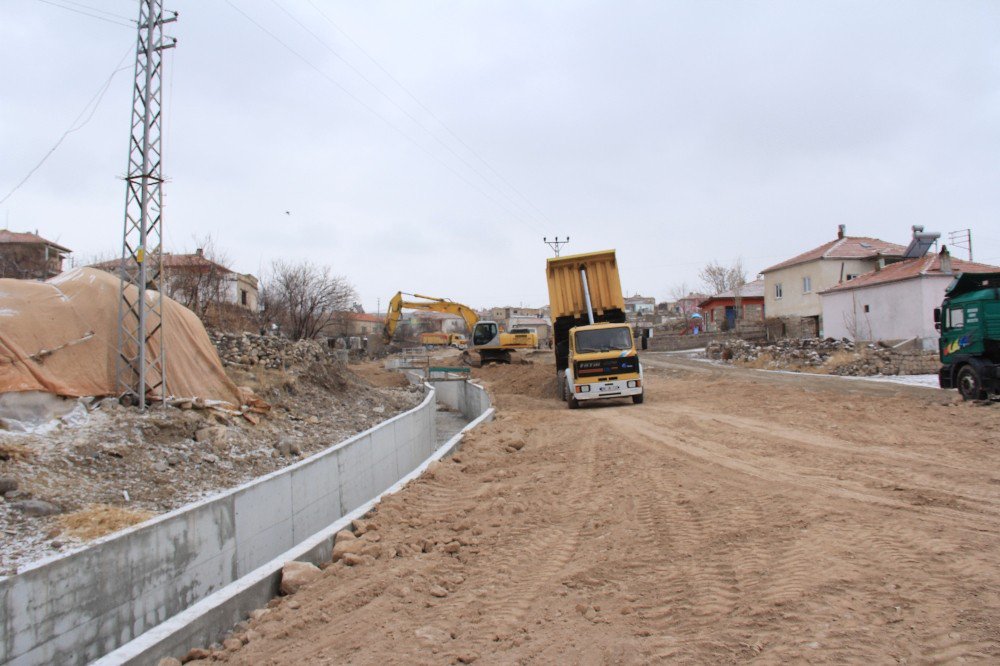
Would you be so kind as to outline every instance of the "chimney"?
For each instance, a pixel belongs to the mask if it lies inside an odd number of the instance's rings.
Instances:
[[[837,235],[838,239],[842,239],[845,237],[846,231],[846,226],[845,224],[842,224],[838,225],[838,233]]]
[[[196,256],[201,257],[205,256],[204,255],[204,253],[203,248],[197,248],[196,251]]]
[[[940,264],[940,271],[944,274],[952,274],[952,265],[950,253],[948,251],[946,246],[942,246],[942,250],[939,254]]]

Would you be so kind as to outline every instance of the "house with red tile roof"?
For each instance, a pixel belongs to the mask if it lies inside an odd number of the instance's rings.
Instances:
[[[933,319],[933,310],[941,304],[946,288],[957,274],[963,272],[998,272],[1000,267],[960,260],[951,257],[945,247],[940,252],[887,265],[822,291],[819,295],[821,299],[825,336],[865,341],[918,339],[924,349],[936,349],[938,336]]]
[[[201,247],[191,254],[162,253],[164,293],[203,316],[209,307],[217,305],[240,308],[256,314],[259,308],[259,280],[251,274],[241,274],[207,256]],[[118,275],[121,260],[115,259],[94,264],[93,267]]]
[[[73,251],[56,243],[43,238],[36,233],[24,232],[15,232],[5,229],[0,229],[0,278],[45,280],[62,272],[65,257]]]
[[[906,251],[905,247],[874,238],[846,236],[845,225],[839,225],[837,237],[831,241],[763,270],[764,288],[764,307],[767,318],[781,321],[783,330],[774,332],[779,335],[807,337],[825,334],[822,319],[822,309],[819,293],[838,284],[849,281],[860,275],[874,270],[879,262],[900,260]]]

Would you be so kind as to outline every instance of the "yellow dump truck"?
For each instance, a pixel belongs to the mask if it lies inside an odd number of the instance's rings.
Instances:
[[[627,323],[616,258],[614,249],[605,251],[551,258],[547,260],[547,276],[553,331],[554,348],[561,395],[571,409],[578,408],[581,402],[600,399],[630,397],[635,404],[643,403],[643,373],[631,328]]]
[[[428,347],[437,346],[449,346],[457,348],[463,348],[467,345],[465,336],[457,333],[433,332],[424,332],[419,335],[420,344]]]

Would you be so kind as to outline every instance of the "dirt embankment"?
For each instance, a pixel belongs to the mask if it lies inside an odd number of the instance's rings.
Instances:
[[[4,537],[0,545],[0,574],[13,574],[19,565],[65,549],[270,472],[341,441],[419,403],[422,392],[384,382],[373,384],[335,363],[314,363],[287,371],[259,368],[252,371],[228,369],[236,384],[250,387],[272,407],[256,426],[243,418],[210,410],[168,408],[151,410],[144,415],[106,399],[72,423],[34,434],[0,431],[0,525]],[[361,368],[361,373],[379,375],[378,367],[352,366]]]
[[[1000,416],[998,407],[956,403],[953,394],[794,375],[777,379],[723,369],[647,368],[647,403],[640,405],[617,402],[570,411],[556,398],[539,398],[554,369],[539,364],[477,370],[501,406],[497,420],[472,433],[459,453],[381,504],[370,518],[363,557],[326,566],[320,578],[237,627],[227,646],[207,652],[215,659],[246,664],[339,663],[583,663],[634,664],[682,662],[926,662],[1000,659],[1000,451],[995,444]]]

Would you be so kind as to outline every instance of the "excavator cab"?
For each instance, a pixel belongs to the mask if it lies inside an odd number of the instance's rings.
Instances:
[[[480,322],[475,325],[473,333],[473,346],[480,346],[489,344],[493,339],[497,337],[499,333],[498,326],[495,322]]]

